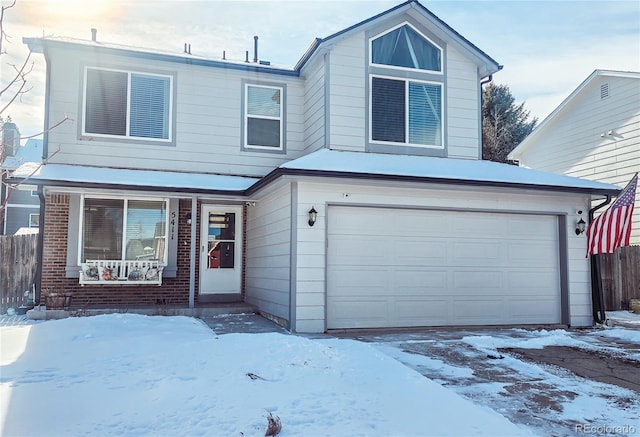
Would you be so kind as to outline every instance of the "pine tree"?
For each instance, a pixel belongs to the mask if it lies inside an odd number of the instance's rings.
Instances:
[[[499,162],[506,162],[507,155],[533,130],[539,120],[535,117],[529,121],[530,111],[524,109],[524,102],[517,105],[509,87],[501,84],[497,85],[491,83],[483,89],[482,120],[482,144],[483,150],[482,155],[483,159]]]

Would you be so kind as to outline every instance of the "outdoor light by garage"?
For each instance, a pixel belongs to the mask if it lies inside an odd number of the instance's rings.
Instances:
[[[581,217],[579,221],[576,223],[576,227],[575,231],[576,235],[580,235],[580,234],[584,233],[586,227],[586,223]]]
[[[315,223],[317,218],[317,212],[313,206],[308,212],[309,216],[308,224],[312,227]]]

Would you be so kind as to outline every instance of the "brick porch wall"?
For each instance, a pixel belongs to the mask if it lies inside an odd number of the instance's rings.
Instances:
[[[67,246],[67,234],[69,214],[69,196],[65,194],[48,194],[46,198],[44,224],[44,246],[40,303],[45,303],[45,296],[51,293],[72,293],[71,308],[77,309],[88,308],[105,308],[162,305],[173,305],[188,306],[189,298],[189,274],[190,226],[186,222],[186,217],[190,210],[191,200],[179,200],[177,275],[175,278],[163,278],[162,286],[126,285],[115,286],[101,285],[88,285],[81,287],[78,282],[78,278],[66,278],[65,273]]]

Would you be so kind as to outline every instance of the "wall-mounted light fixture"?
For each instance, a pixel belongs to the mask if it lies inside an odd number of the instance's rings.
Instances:
[[[309,216],[308,224],[312,227],[315,223],[317,218],[317,212],[313,206],[308,212]]]
[[[579,235],[585,232],[586,227],[586,223],[581,216],[582,212],[583,211],[578,211],[578,216],[579,214],[580,218],[576,223],[576,226],[575,231],[576,235]]]
[[[192,216],[190,212],[188,214],[187,212],[186,219],[186,223],[190,225],[192,222]]]

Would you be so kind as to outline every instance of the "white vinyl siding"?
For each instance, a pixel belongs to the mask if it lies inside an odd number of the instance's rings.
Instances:
[[[326,76],[325,74],[326,64],[320,60],[303,69],[303,73],[306,78],[305,82],[304,95],[305,106],[304,119],[305,153],[310,153],[324,146],[325,140],[325,111],[326,107],[325,102],[325,82]]]
[[[240,150],[240,140],[242,133],[242,83],[254,77],[253,73],[240,70],[231,70],[105,54],[101,54],[99,60],[90,55],[63,48],[53,48],[51,56],[55,61],[50,64],[50,81],[48,115],[49,119],[59,121],[62,113],[74,120],[83,120],[83,88],[85,65],[129,66],[132,71],[151,71],[174,78],[173,121],[172,143],[140,138],[135,140],[117,136],[119,140],[99,135],[83,136],[81,123],[67,122],[48,132],[48,144],[60,145],[60,152],[51,157],[50,162],[77,165],[209,173],[263,176],[282,163],[300,156],[304,148],[304,80],[298,77],[267,75],[269,81],[286,85],[286,146],[286,153],[266,153],[260,150]]]
[[[589,264],[584,255],[584,236],[575,236],[575,211],[587,209],[587,197],[555,196],[515,193],[507,193],[503,190],[479,189],[468,193],[452,188],[397,188],[380,183],[373,186],[364,186],[337,179],[332,182],[323,183],[298,182],[298,212],[296,218],[298,242],[296,265],[296,312],[295,329],[299,332],[323,332],[326,328],[325,293],[327,285],[326,279],[327,247],[327,213],[334,206],[394,207],[404,209],[428,209],[505,214],[522,213],[526,215],[566,217],[564,231],[557,234],[560,239],[559,245],[566,245],[567,258],[568,308],[570,324],[574,326],[590,326],[592,322],[589,271]],[[308,211],[312,205],[318,212],[318,219],[313,227],[308,227]]]
[[[85,74],[83,135],[101,135],[114,137],[141,138],[170,141],[171,137],[172,77],[133,72],[92,68],[86,68]]]
[[[516,156],[520,164],[531,168],[613,184],[624,187],[640,169],[640,113],[638,103],[640,99],[640,79],[606,76],[595,77],[587,87],[581,90],[561,112],[557,113],[531,141],[522,152]],[[636,196],[631,243],[640,245],[640,196]],[[608,98],[601,99],[601,86],[604,82],[608,84]]]
[[[291,210],[290,201],[290,189],[288,185],[277,189],[259,198],[255,205],[247,207],[246,254],[246,302],[254,305],[262,311],[285,320],[289,320],[290,277],[290,247],[291,237],[290,214]]]

